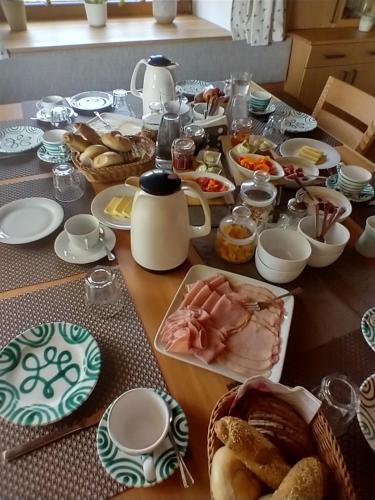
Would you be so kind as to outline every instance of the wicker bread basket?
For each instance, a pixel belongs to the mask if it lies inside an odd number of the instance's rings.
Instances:
[[[332,432],[330,427],[322,412],[320,410],[310,424],[310,429],[315,442],[319,457],[330,469],[330,480],[332,483],[332,487],[329,498],[336,498],[342,500],[356,500],[352,482],[338,443]],[[230,406],[236,394],[238,388],[235,388],[220,398],[213,410],[210,419],[208,430],[207,446],[208,450],[208,459],[209,475],[211,472],[211,466],[213,457],[218,448],[222,446],[221,442],[217,437],[214,430],[214,423],[221,418],[228,415]]]
[[[76,168],[81,171],[88,181],[94,183],[101,183],[120,182],[124,181],[131,176],[138,176],[154,167],[155,161],[155,143],[143,136],[138,136],[137,145],[142,147],[145,156],[144,159],[130,163],[127,163],[99,168],[95,168],[88,166],[82,164],[79,159],[80,153],[72,150],[72,161]]]

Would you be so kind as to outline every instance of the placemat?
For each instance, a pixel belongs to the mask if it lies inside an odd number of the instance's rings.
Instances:
[[[3,291],[29,285],[61,278],[84,271],[94,264],[82,265],[70,264],[58,258],[54,251],[54,241],[57,235],[63,230],[60,226],[55,232],[42,240],[22,245],[14,245],[0,244],[1,265],[0,282],[0,291]],[[0,206],[17,199],[32,197],[43,197],[54,199],[52,178],[46,178],[21,182],[0,186]],[[93,193],[90,184],[86,183],[83,177],[81,181],[85,182],[85,193],[83,197],[75,202],[69,203],[61,203],[64,210],[64,220],[76,214],[83,213],[90,213],[90,206]]]
[[[32,428],[9,424],[0,419],[1,451],[61,428],[92,414],[98,408],[108,406],[114,399],[127,390],[137,387],[152,387],[165,390],[166,386],[133,304],[125,283],[121,277],[121,284],[124,294],[125,306],[118,315],[110,319],[105,319],[87,312],[84,301],[83,279],[14,298],[0,301],[0,343],[2,347],[14,336],[32,326],[45,322],[61,320],[82,325],[90,331],[99,344],[102,360],[101,374],[97,385],[89,398],[82,407],[59,423],[42,427]],[[96,426],[72,435],[23,457],[0,467],[0,497],[5,499],[89,499],[108,498],[124,490],[123,486],[113,480],[105,471],[101,465],[96,452]]]

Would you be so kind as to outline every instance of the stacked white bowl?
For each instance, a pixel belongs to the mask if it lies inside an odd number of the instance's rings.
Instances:
[[[300,233],[287,229],[273,228],[262,231],[259,236],[255,259],[256,268],[261,276],[269,282],[278,283],[287,283],[294,280],[301,274],[307,263],[311,254],[311,247],[309,241]]]
[[[349,195],[358,196],[365,186],[369,183],[372,178],[371,172],[362,167],[350,165],[345,165],[340,168],[338,178],[338,184],[341,191],[345,194]]]
[[[315,222],[315,216],[305,216],[300,222],[298,226],[298,230],[309,242],[311,246],[312,252],[307,264],[311,267],[325,267],[332,264],[340,257],[343,252],[345,247],[348,242],[350,237],[350,233],[347,228],[340,223],[336,222],[324,236],[324,242],[318,241],[315,237],[316,233]],[[321,214],[320,219],[319,227],[321,227],[323,217]]]

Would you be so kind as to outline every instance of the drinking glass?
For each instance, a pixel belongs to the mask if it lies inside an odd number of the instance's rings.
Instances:
[[[181,121],[180,116],[176,113],[165,113],[162,117],[158,133],[156,153],[157,167],[162,168],[171,169],[171,159],[172,161],[171,150],[172,144],[175,139],[180,137],[181,131]]]
[[[82,197],[84,192],[82,188],[79,174],[75,171],[74,167],[70,164],[61,164],[55,166],[52,171],[53,173],[53,182],[55,194],[55,198],[59,201],[64,202],[72,202],[77,200]]]
[[[244,71],[237,72],[231,72],[231,93],[233,96],[236,95],[247,96],[249,92],[252,78],[252,73]]]
[[[233,131],[233,124],[235,120],[244,119],[248,118],[248,112],[247,97],[239,95],[234,96],[232,95],[229,100],[228,105],[226,110],[226,114],[230,133],[234,132]]]
[[[88,308],[93,314],[97,314],[103,317],[112,317],[120,312],[124,305],[123,294],[117,273],[115,269],[108,268],[104,266],[96,266],[96,267],[88,271],[84,279],[85,301]]]
[[[274,115],[269,118],[265,127],[262,133],[263,136],[269,139],[278,144],[284,141],[285,139],[284,135],[285,131],[285,117],[283,116]]]
[[[65,106],[55,106],[51,111],[51,116],[50,121],[53,126],[57,127],[62,123],[71,123],[72,121],[69,113],[69,109]]]
[[[117,111],[124,112],[128,112],[129,114],[129,108],[127,102],[127,95],[128,91],[124,89],[116,89],[112,91],[113,99],[113,108]]]
[[[321,408],[333,431],[336,436],[340,436],[345,433],[350,423],[356,414],[358,403],[359,390],[356,384],[345,375],[336,373],[326,376],[322,379],[320,387],[313,389],[313,394],[323,402]]]

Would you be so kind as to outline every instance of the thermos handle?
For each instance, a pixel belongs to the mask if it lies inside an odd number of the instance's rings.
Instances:
[[[125,182],[124,185],[129,188],[135,192],[139,190],[139,177],[135,176],[130,176],[132,177],[128,177]]]
[[[131,79],[130,88],[131,93],[135,96],[142,98],[142,93],[137,90],[136,87],[136,81],[139,69],[142,64],[146,65],[147,67],[147,62],[145,59],[141,59],[136,65],[133,72]]]
[[[211,214],[209,206],[206,199],[204,198],[203,193],[199,186],[195,182],[189,181],[182,181],[181,188],[185,194],[189,195],[189,192],[193,194],[193,196],[198,196],[200,202],[202,206],[205,218],[204,225],[200,226],[189,226],[189,234],[190,238],[204,237],[210,233],[211,229]]]

